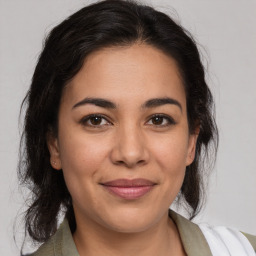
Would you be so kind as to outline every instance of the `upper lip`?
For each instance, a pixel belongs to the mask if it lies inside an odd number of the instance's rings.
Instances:
[[[120,187],[134,187],[151,186],[157,184],[149,180],[140,178],[138,179],[120,179],[109,181],[100,184],[107,186]]]

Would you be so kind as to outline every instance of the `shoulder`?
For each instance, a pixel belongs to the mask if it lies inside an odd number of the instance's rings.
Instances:
[[[256,236],[251,235],[238,231],[238,230],[222,226],[213,227],[208,225],[199,225],[199,229],[200,228],[208,243],[210,248],[214,255],[218,255],[224,252],[229,253],[229,255],[251,255],[255,256],[256,248]]]
[[[63,243],[67,242],[68,241],[63,241],[65,238],[65,232],[67,232],[69,231],[69,227],[67,222],[65,219],[62,224],[61,224],[59,228],[53,236],[48,239],[50,240],[47,241],[38,248],[34,253],[25,256],[61,256],[62,254]]]
[[[217,255],[221,255],[244,256],[242,255],[251,256],[255,256],[256,248],[256,236],[251,235],[241,232],[237,230],[225,227],[213,227],[209,225],[199,224],[194,223],[180,215],[170,210],[170,216],[175,223],[178,229],[185,249],[188,255]]]
[[[38,248],[34,253],[25,256],[57,256],[62,255],[61,252],[61,246],[62,242],[60,238],[61,236],[62,231],[60,228],[52,237]]]
[[[52,237],[46,242],[37,249],[38,250],[34,252],[34,253],[26,255],[24,256],[54,256],[56,255],[54,251],[54,236]]]
[[[72,234],[69,227],[68,221],[65,218],[64,220],[55,234],[46,242],[35,252],[30,255],[26,255],[29,256],[79,256],[78,252],[73,239]]]
[[[249,241],[253,247],[255,252],[256,252],[256,236],[249,234],[241,232],[243,233],[243,234]]]

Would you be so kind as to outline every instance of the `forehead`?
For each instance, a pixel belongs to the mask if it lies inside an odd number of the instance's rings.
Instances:
[[[63,93],[63,98],[68,98],[74,103],[85,97],[96,97],[107,98],[117,102],[129,101],[133,100],[134,102],[138,100],[145,101],[149,98],[164,97],[170,97],[175,98],[181,102],[181,104],[185,104],[185,93],[183,83],[175,60],[161,51],[151,46],[143,44],[135,44],[135,45],[124,47],[114,47],[102,49],[92,53],[87,57],[82,68],[67,86]]]

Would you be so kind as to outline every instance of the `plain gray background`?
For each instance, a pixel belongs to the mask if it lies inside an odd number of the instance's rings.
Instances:
[[[150,3],[158,9],[169,14],[191,32],[200,43],[205,65],[207,62],[207,79],[214,95],[216,103],[217,121],[220,133],[220,142],[217,162],[213,173],[210,178],[210,185],[208,189],[208,201],[204,211],[196,218],[196,222],[205,222],[215,225],[223,225],[236,228],[256,235],[256,137],[256,41],[256,0],[250,0],[154,0],[150,1],[144,0],[145,3]],[[93,1],[63,0],[0,0],[0,114],[1,118],[0,135],[1,187],[0,200],[1,204],[0,219],[0,254],[5,256],[18,255],[18,250],[13,240],[13,223],[24,202],[23,198],[17,187],[16,171],[20,133],[18,126],[18,120],[20,104],[29,86],[34,67],[42,46],[42,41],[48,31],[69,15],[81,7]],[[21,225],[17,232],[21,235],[23,231]]]

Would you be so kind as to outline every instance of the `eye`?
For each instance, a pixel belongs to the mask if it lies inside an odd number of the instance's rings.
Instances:
[[[82,125],[91,127],[95,128],[99,128],[103,126],[110,125],[110,123],[104,116],[97,114],[92,114],[94,115],[90,115],[83,118],[80,122]]]
[[[148,124],[156,126],[160,126],[160,127],[172,125],[176,124],[176,122],[169,116],[161,114],[157,114],[153,116],[152,116],[148,122],[146,123]]]

